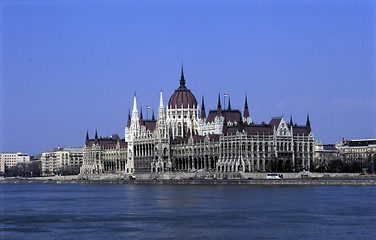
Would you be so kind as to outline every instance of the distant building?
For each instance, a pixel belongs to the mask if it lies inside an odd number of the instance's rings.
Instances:
[[[97,133],[94,139],[90,139],[87,133],[84,149],[83,167],[81,169],[81,174],[95,174],[115,172],[122,173],[150,173],[205,170],[222,174],[229,173],[265,171],[299,171],[305,169],[309,169],[314,159],[314,139],[308,114],[306,124],[299,126],[291,120],[287,123],[283,117],[274,118],[268,123],[255,124],[250,116],[246,96],[243,114],[237,109],[232,109],[229,97],[227,109],[221,107],[220,97],[218,97],[217,109],[209,111],[207,116],[203,97],[200,110],[195,95],[185,86],[186,82],[182,70],[179,88],[172,94],[166,107],[163,103],[163,96],[161,91],[157,120],[153,115],[152,120],[144,120],[141,108],[139,115],[135,95],[134,98],[132,114],[129,113],[124,140],[115,135],[110,138],[98,138]]]
[[[362,167],[368,169],[366,170],[371,170],[372,166],[372,161],[376,161],[376,139],[357,139],[355,140],[349,140],[343,141],[337,145],[342,160],[347,164],[352,164],[356,163],[361,164]],[[372,167],[375,168],[375,165]]]
[[[30,155],[18,152],[16,153],[0,153],[1,162],[3,166],[3,172],[12,167],[17,165],[19,163],[26,163],[30,162]],[[1,171],[1,166],[0,168],[0,173]]]
[[[84,160],[80,172],[82,174],[86,174],[101,173],[105,172],[109,173],[116,172],[128,172],[132,168],[127,162],[127,143],[117,135],[114,135],[109,138],[98,138],[97,131],[93,140],[89,140],[88,132],[83,150],[83,158]]]
[[[41,162],[42,166],[42,175],[65,174],[78,174],[79,170],[82,165],[83,157],[83,148],[58,148],[47,152],[43,152],[39,158]]]
[[[0,154],[0,174],[3,174],[5,171],[5,160]]]
[[[340,159],[339,151],[335,144],[324,144],[321,142],[317,142],[315,145],[315,154],[314,169],[320,171],[324,171],[328,170],[329,167],[332,162],[332,161]]]

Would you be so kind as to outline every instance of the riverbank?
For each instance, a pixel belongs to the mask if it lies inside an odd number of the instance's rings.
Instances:
[[[376,178],[372,176],[359,176],[355,177],[340,177],[318,178],[287,179],[273,180],[275,179],[230,179],[226,180],[212,179],[150,179],[139,179],[131,180],[127,179],[123,180],[120,179],[94,180],[59,179],[55,179],[47,178],[49,179],[40,178],[36,179],[32,178],[5,178],[0,181],[0,183],[26,183],[61,184],[123,184],[146,185],[161,185],[165,184],[170,185],[341,185],[364,186],[376,186]]]

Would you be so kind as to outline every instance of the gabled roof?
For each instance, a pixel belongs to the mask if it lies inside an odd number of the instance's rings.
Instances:
[[[245,126],[244,129],[248,136],[249,135],[273,135],[273,129],[271,125],[263,125],[265,126],[259,125],[252,125],[250,126]]]
[[[240,123],[242,120],[241,112],[238,110],[225,110],[222,112],[222,116],[224,116],[227,123],[228,122],[235,122]]]
[[[277,128],[279,125],[282,119],[282,117],[275,117],[277,118],[272,118],[272,119],[269,123],[269,125],[274,126]]]
[[[308,126],[294,126],[293,129],[293,134],[294,136],[301,135],[309,135],[311,131],[311,128]]]
[[[144,122],[144,126],[147,127],[145,128],[151,132],[153,132],[155,130],[156,126],[156,120],[145,120]]]
[[[207,122],[213,122],[215,118],[217,115],[217,110],[210,110],[207,118]]]
[[[121,139],[120,138],[117,134],[116,134],[106,138],[101,138],[97,139],[97,144],[103,147],[108,148],[114,148],[116,147],[118,142],[119,142],[121,147],[127,147],[127,142]],[[88,139],[90,140],[86,141],[86,146],[92,146],[96,141],[96,139]]]
[[[222,110],[222,112],[221,116],[223,116],[227,122],[238,122],[238,123],[242,121],[242,119],[241,112],[238,110]],[[217,115],[217,110],[210,110],[209,113],[207,120],[207,122],[213,122],[214,120]]]

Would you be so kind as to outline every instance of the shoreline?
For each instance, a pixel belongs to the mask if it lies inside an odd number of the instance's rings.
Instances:
[[[293,179],[282,179],[278,180],[270,179],[230,179],[226,180],[212,179],[201,179],[203,180],[195,179],[160,179],[154,180],[150,179],[122,180],[70,180],[48,179],[17,178],[5,178],[0,181],[0,183],[23,184],[41,183],[42,184],[122,184],[145,185],[257,185],[309,185],[314,185],[353,186],[376,186],[376,178],[372,177],[340,177],[336,178],[315,178]]]

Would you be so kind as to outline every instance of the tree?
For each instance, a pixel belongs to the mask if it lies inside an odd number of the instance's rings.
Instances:
[[[343,160],[337,159],[332,161],[331,161],[328,166],[328,172],[341,172],[344,165],[342,161]]]

